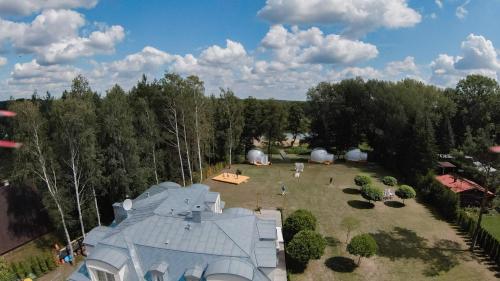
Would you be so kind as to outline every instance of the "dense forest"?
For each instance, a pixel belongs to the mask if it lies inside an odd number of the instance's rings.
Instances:
[[[425,176],[434,166],[439,154],[453,154],[464,159],[469,155],[487,164],[486,147],[500,142],[500,88],[495,80],[477,75],[471,75],[460,81],[454,89],[442,89],[412,80],[393,82],[357,79],[345,80],[338,83],[321,83],[307,91],[307,102],[264,100],[252,98],[240,99],[229,89],[220,89],[219,96],[205,96],[203,81],[193,75],[185,78],[168,72],[162,79],[150,81],[144,76],[128,93],[117,84],[103,95],[94,92],[85,77],[79,76],[74,79],[70,88],[57,98],[48,93],[44,96],[33,95],[31,99],[5,101],[0,106],[16,112],[16,118],[0,120],[0,135],[22,142],[23,146],[16,151],[0,150],[2,161],[0,176],[8,177],[12,182],[37,186],[44,193],[44,202],[54,222],[66,239],[77,237],[99,224],[109,223],[112,218],[112,203],[135,197],[151,185],[166,180],[175,181],[185,186],[205,179],[206,168],[217,163],[230,164],[243,161],[244,154],[256,141],[263,141],[269,154],[273,151],[273,146],[280,146],[287,132],[294,139],[303,134],[308,136],[305,141],[312,147],[321,146],[339,154],[351,147],[361,146],[371,150],[370,159],[401,175],[406,181],[412,183]],[[491,185],[482,174],[473,174],[474,180]]]

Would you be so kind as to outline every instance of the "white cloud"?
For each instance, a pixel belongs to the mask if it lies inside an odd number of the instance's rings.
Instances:
[[[69,87],[73,78],[81,72],[81,70],[73,66],[52,65],[46,66],[38,64],[35,59],[25,63],[16,63],[8,79],[3,81],[0,90],[0,97],[7,98],[10,96],[25,97],[31,95],[36,89],[39,93],[43,93],[51,90],[52,94],[59,95],[65,89]]]
[[[245,49],[241,43],[232,41],[228,39],[226,42],[226,48],[221,47],[216,45],[211,46],[203,51],[200,56],[200,62],[206,64],[212,64],[216,65],[234,63],[232,62],[238,61],[247,57],[247,53],[246,53]]]
[[[418,74],[419,71],[417,66],[415,63],[414,57],[408,56],[403,60],[401,61],[394,61],[387,63],[386,67],[385,68],[386,73],[390,76],[397,76],[402,74],[406,75],[413,74]]]
[[[74,11],[68,10],[56,10],[50,9],[44,11],[39,15],[35,17],[31,23],[16,22],[0,19],[0,41],[9,42],[17,52],[34,54],[39,64],[54,64],[68,62],[79,57],[91,56],[95,54],[109,53],[113,52],[116,44],[124,39],[124,32],[123,27],[119,26],[106,27],[102,30],[93,31],[88,37],[81,37],[78,32],[86,23],[83,15]]]
[[[435,13],[431,13],[429,17],[432,19],[436,19],[437,18],[437,14]]]
[[[316,23],[329,24],[337,24],[345,27],[346,32],[354,36],[358,36],[381,27],[390,28],[400,28],[413,26],[421,21],[421,15],[415,10],[409,7],[406,0],[354,0],[350,1],[340,0],[289,0],[285,1],[281,0],[267,0],[265,6],[257,13],[260,17],[275,23],[304,24]]]
[[[435,4],[440,8],[443,8],[443,4],[442,0],[435,0]]]
[[[46,9],[62,9],[85,8],[89,9],[93,7],[97,4],[98,0],[0,0],[0,14],[3,15],[26,16],[35,13],[39,12]]]
[[[467,15],[468,13],[468,9],[467,11],[466,7],[470,2],[470,0],[468,0],[461,5],[457,7],[455,12],[456,16],[460,19],[464,19]]]
[[[436,59],[431,62],[430,67],[432,71],[431,82],[443,86],[455,86],[456,82],[462,78],[470,74],[481,74],[496,79],[498,78],[498,72],[500,69],[500,63],[496,49],[494,47],[492,42],[484,37],[479,35],[470,34],[461,44],[462,53],[458,56],[454,56],[446,54],[440,54]]]
[[[353,40],[334,34],[324,35],[322,31],[316,27],[312,27],[306,30],[301,30],[295,26],[289,31],[281,25],[273,25],[262,41],[262,46],[273,51],[277,61],[292,66],[296,66],[302,64],[331,64],[350,65],[375,58],[378,54],[378,50],[374,45],[357,40]]]
[[[3,57],[0,57],[0,66],[2,66],[6,65],[8,61],[7,58]]]
[[[497,57],[497,52],[494,47],[492,42],[484,37],[479,35],[469,34],[466,39],[466,40],[461,43],[462,56],[456,63],[456,68],[461,69],[492,69],[494,70],[500,68],[500,63]]]

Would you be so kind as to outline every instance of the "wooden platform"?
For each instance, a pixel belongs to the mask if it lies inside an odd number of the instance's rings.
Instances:
[[[236,174],[230,173],[223,173],[221,174],[216,176],[211,179],[213,180],[238,185],[242,183],[247,182],[250,177],[241,175],[240,174],[237,178]]]

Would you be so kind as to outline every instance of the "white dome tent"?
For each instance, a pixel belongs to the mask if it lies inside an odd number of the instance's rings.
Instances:
[[[247,159],[249,163],[256,165],[269,165],[270,163],[268,159],[268,156],[261,151],[257,149],[251,149],[247,154]]]
[[[365,162],[367,161],[368,155],[367,153],[363,152],[358,148],[355,148],[350,150],[345,154],[345,158],[347,161],[358,162]]]
[[[333,163],[334,159],[334,155],[333,154],[329,154],[325,149],[321,148],[315,148],[311,153],[310,160],[311,162],[322,163]]]

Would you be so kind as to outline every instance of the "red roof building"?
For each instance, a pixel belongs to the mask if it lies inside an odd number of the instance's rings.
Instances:
[[[484,188],[478,184],[470,180],[463,178],[456,177],[448,174],[437,176],[436,175],[436,180],[437,180],[444,186],[456,193],[459,193],[470,190],[478,190],[482,192],[484,192]],[[489,195],[493,196],[494,194],[488,191]]]
[[[460,202],[462,206],[478,206],[483,198],[484,188],[478,184],[470,180],[464,178],[460,178],[449,174],[437,176],[434,178],[444,187],[449,189],[460,196]],[[488,198],[491,199],[496,195],[488,190]]]

